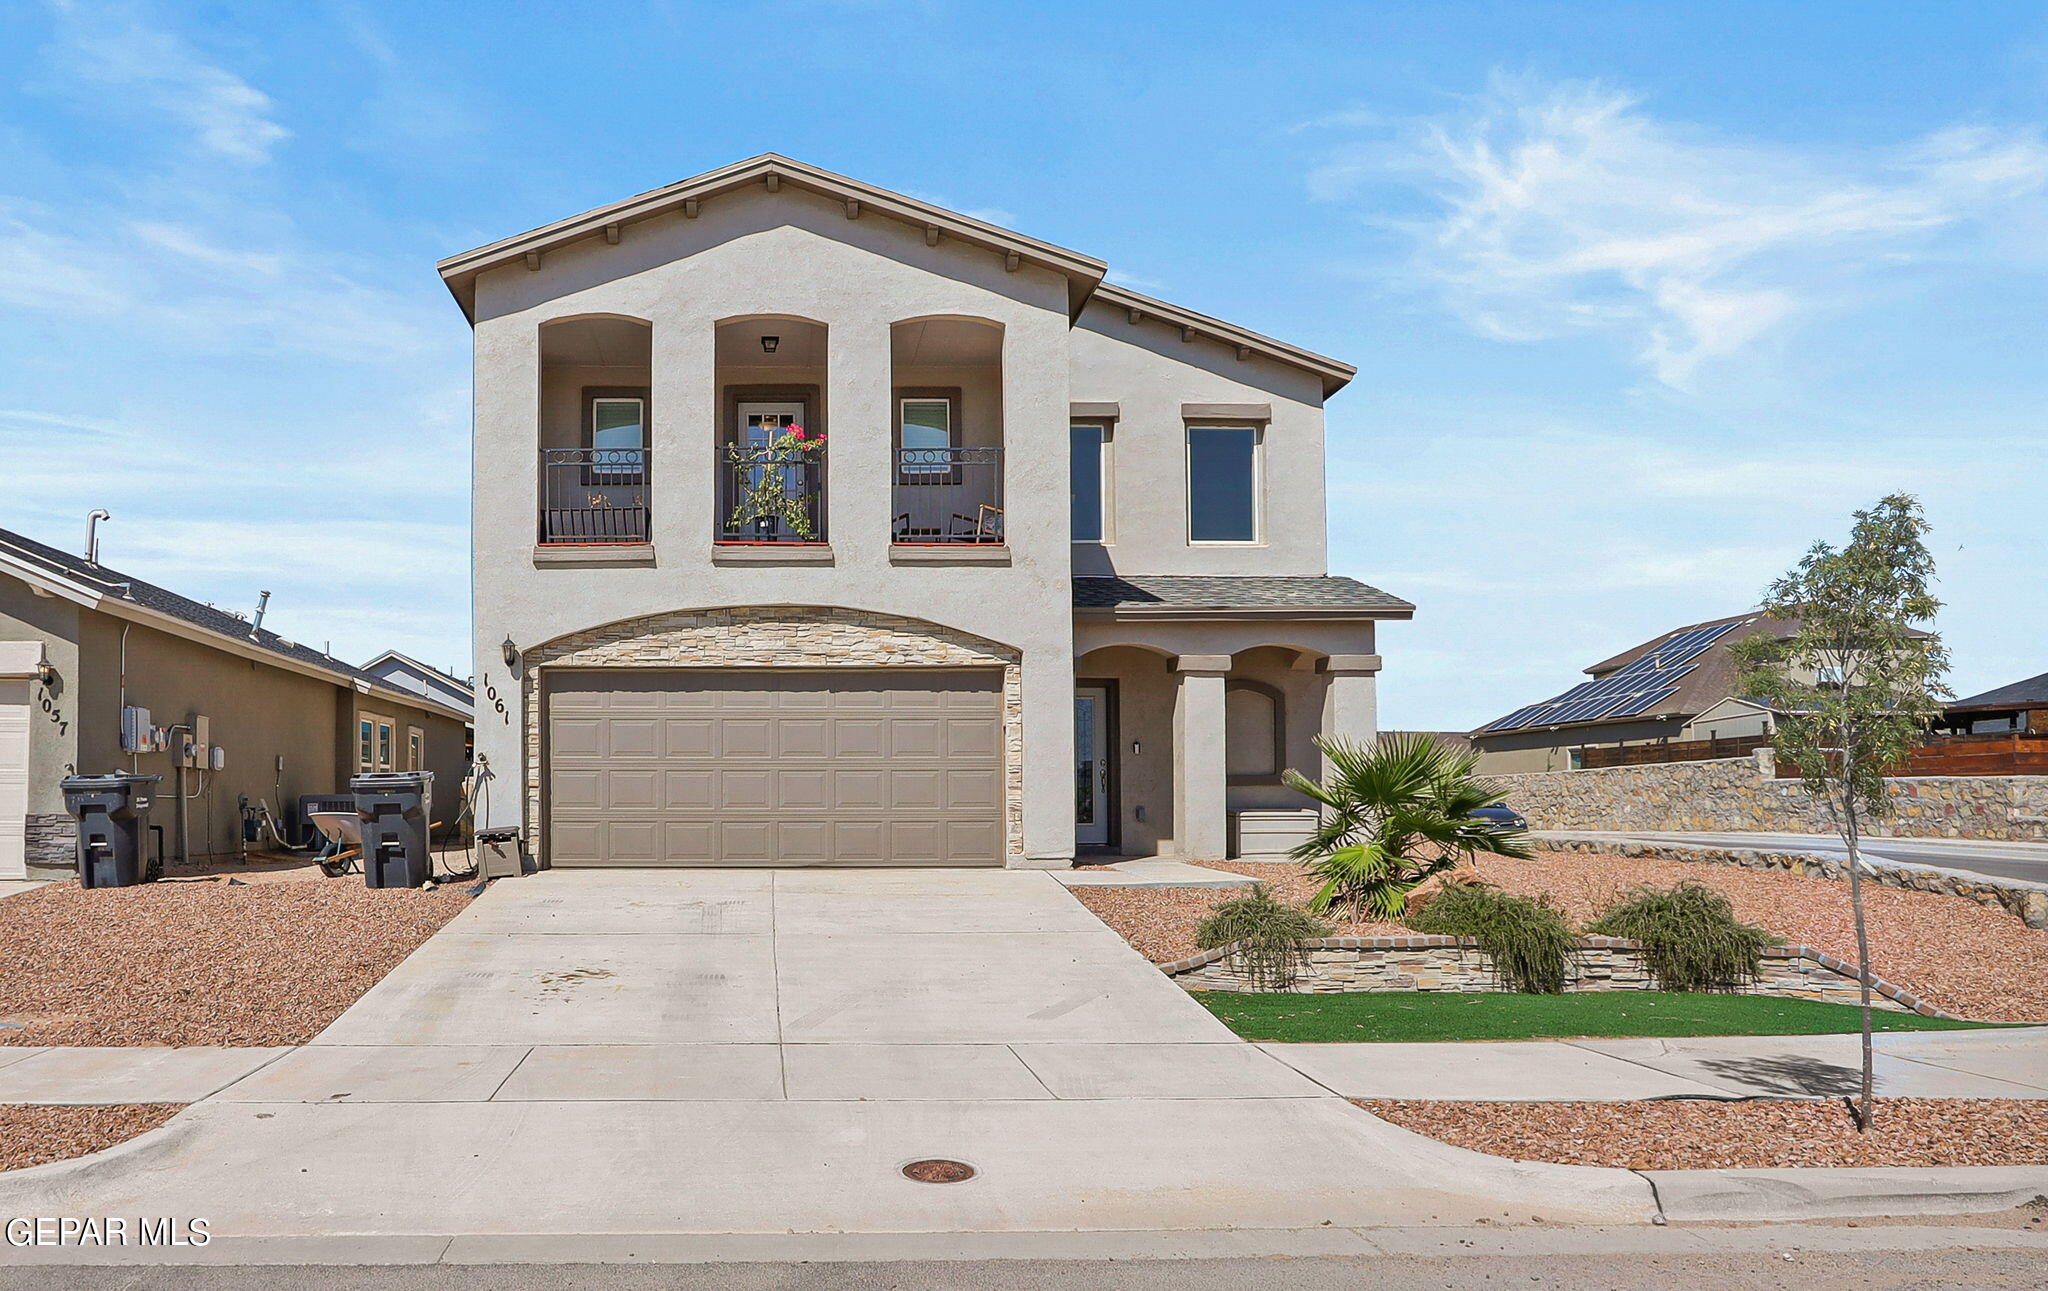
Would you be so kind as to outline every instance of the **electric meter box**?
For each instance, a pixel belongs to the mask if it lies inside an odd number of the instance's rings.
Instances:
[[[137,706],[123,707],[121,723],[121,747],[123,752],[134,754],[155,752],[159,750],[157,731],[151,722],[151,713],[149,709]]]

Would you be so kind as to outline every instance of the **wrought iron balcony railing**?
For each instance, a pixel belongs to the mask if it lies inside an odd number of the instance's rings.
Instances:
[[[570,545],[644,543],[650,542],[650,451],[639,449],[541,449],[541,500],[538,537],[542,544]]]
[[[722,448],[718,466],[718,541],[722,543],[822,543],[826,541],[824,448],[770,448],[729,445]]]
[[[894,475],[892,540],[899,544],[1002,544],[1005,532],[1001,447],[898,449]]]

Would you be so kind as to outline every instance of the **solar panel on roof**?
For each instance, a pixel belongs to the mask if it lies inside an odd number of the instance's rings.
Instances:
[[[1657,705],[1677,693],[1677,687],[1671,686],[1634,697],[1614,710],[1611,716],[1637,716],[1649,711]]]
[[[1608,675],[1577,685],[1552,698],[1521,708],[1481,729],[1510,730],[1643,714],[1677,692],[1676,682],[1692,670],[1694,660],[1737,627],[1753,620],[1741,620],[1686,629]]]

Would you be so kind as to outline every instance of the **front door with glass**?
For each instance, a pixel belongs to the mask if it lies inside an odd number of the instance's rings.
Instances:
[[[1080,846],[1106,846],[1110,839],[1110,738],[1107,688],[1082,686],[1075,691],[1076,843]]]

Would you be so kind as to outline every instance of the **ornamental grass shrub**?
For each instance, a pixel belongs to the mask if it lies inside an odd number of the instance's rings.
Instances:
[[[1578,953],[1577,938],[1563,914],[1547,895],[1524,898],[1481,883],[1460,883],[1444,886],[1407,918],[1408,925],[1419,932],[1472,939],[1491,957],[1497,978],[1508,990],[1532,994],[1561,994]]]
[[[1586,928],[1589,933],[1635,940],[1642,945],[1647,966],[1663,989],[1680,992],[1734,992],[1755,981],[1760,974],[1762,952],[1781,940],[1761,928],[1738,921],[1727,896],[1692,879],[1668,888],[1642,886],[1626,894]]]
[[[1302,942],[1328,935],[1330,926],[1304,909],[1276,899],[1264,884],[1254,884],[1244,894],[1220,902],[1196,929],[1197,944],[1204,949],[1218,949],[1235,944],[1237,956],[1251,985],[1257,990],[1284,991],[1293,987],[1308,953]]]

